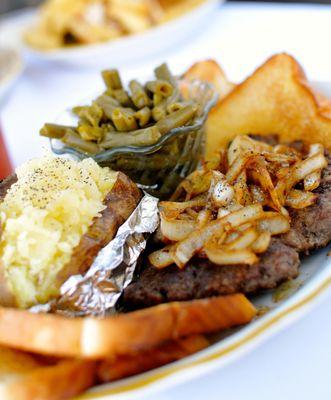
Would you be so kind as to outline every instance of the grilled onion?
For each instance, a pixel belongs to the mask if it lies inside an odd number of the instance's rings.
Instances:
[[[257,224],[259,228],[262,232],[267,232],[272,235],[277,235],[279,234],[288,232],[290,230],[290,226],[289,222],[287,218],[281,214],[274,212],[265,212],[264,215],[263,219],[259,220]]]
[[[210,261],[216,264],[221,265],[229,265],[246,264],[250,265],[254,264],[258,262],[258,258],[252,251],[248,250],[227,250],[208,247],[204,249]]]
[[[306,192],[301,190],[293,189],[292,189],[287,196],[286,199],[285,205],[292,208],[297,209],[301,209],[310,206],[316,202],[317,196],[317,195],[310,192]]]
[[[164,241],[172,244],[151,254],[149,258],[151,264],[158,268],[163,268],[174,263],[180,268],[184,267],[193,256],[206,257],[215,264],[224,265],[244,264],[251,265],[258,261],[257,255],[267,251],[273,236],[288,232],[290,228],[290,217],[287,208],[302,209],[315,203],[318,195],[310,192],[320,184],[322,170],[327,164],[323,148],[320,144],[310,146],[310,150],[307,158],[296,149],[286,145],[272,146],[252,139],[246,136],[239,136],[234,139],[226,153],[222,153],[217,163],[203,164],[203,169],[194,172],[182,182],[173,197],[177,199],[185,199],[181,202],[160,202],[161,218],[160,230]],[[299,182],[303,182],[303,191],[295,187]]]

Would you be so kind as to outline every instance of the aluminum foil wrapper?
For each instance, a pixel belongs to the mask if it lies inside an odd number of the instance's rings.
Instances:
[[[57,300],[44,305],[39,305],[32,308],[31,312],[55,312],[71,316],[81,316],[85,315],[102,316],[110,314],[114,312],[116,304],[124,289],[131,283],[138,259],[146,246],[147,237],[157,229],[159,221],[158,206],[158,199],[146,193],[138,206],[125,223],[119,229],[115,238],[99,252],[90,268],[84,276],[76,275],[69,278],[62,286],[60,290],[61,294]]]

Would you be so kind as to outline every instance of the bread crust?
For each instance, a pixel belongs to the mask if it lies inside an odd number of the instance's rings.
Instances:
[[[55,286],[58,290],[64,282],[71,276],[77,274],[82,274],[87,271],[96,256],[101,249],[114,238],[118,229],[132,213],[138,204],[141,197],[141,193],[137,186],[123,173],[118,172],[115,184],[112,189],[106,196],[104,200],[105,208],[101,213],[101,217],[95,217],[86,234],[83,235],[78,245],[73,251],[70,262],[59,272],[54,283]],[[0,259],[0,305],[10,307],[16,307],[17,303],[15,297],[7,283],[2,263]],[[16,175],[13,175],[0,183],[0,202],[2,201],[11,185],[17,181]]]
[[[66,360],[50,359],[6,348],[0,347],[0,400],[62,400],[71,398],[79,394],[94,384],[95,380],[96,362],[77,360]]]
[[[331,121],[331,101],[311,88],[303,70],[298,62],[291,56],[287,54],[276,54],[270,58],[251,75],[240,84],[234,87],[213,109],[209,115],[207,123],[207,157],[212,159],[216,152],[225,147],[239,134],[248,134],[269,135],[276,132],[282,142],[289,142],[303,139],[309,143],[320,143],[330,150]],[[203,61],[198,68],[206,69]]]
[[[164,304],[138,311],[102,318],[94,318],[88,317],[75,319],[53,314],[35,314],[28,311],[8,308],[0,308],[0,344],[14,348],[46,355],[95,359],[111,358],[147,350],[170,340],[176,340],[181,337],[204,333],[211,333],[250,322],[256,314],[256,309],[243,294],[230,295],[185,302],[176,302]]]

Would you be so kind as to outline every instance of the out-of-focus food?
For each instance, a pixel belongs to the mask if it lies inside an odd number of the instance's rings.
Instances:
[[[37,23],[25,32],[24,39],[28,45],[39,50],[46,51],[76,45],[85,45],[104,42],[124,36],[136,34],[180,16],[203,3],[206,0],[180,0],[175,2],[171,1],[151,0],[46,0],[40,9]]]
[[[96,365],[92,362],[80,360],[66,360],[45,358],[35,355],[29,354],[3,347],[0,347],[0,394],[2,400],[62,400],[71,398],[79,394],[94,384]]]
[[[16,178],[7,180],[0,184],[2,197],[0,204],[1,226],[0,242],[1,288],[0,303],[25,308],[37,303],[43,303],[58,295],[61,284],[70,276],[87,270],[100,249],[106,245],[115,235],[119,226],[127,219],[138,203],[140,196],[139,190],[126,176],[98,166],[91,158],[78,162],[48,156],[30,161],[16,170]]]
[[[167,341],[191,335],[215,332],[239,325],[248,323],[256,314],[256,309],[243,294],[235,294],[230,296],[224,296],[187,302],[169,303],[139,311],[102,318],[70,318],[52,314],[36,314],[23,310],[0,308],[0,344],[23,350],[35,352],[40,354],[97,359],[112,358],[124,355],[133,354],[158,346]],[[47,334],[39,334],[39,332],[47,332]]]
[[[134,375],[150,370],[180,359],[195,353],[205,348],[209,345],[209,341],[202,335],[193,335],[191,336],[162,344],[158,347],[149,349],[145,351],[130,355],[119,357],[114,360],[105,360],[100,362],[97,369],[97,377],[102,383],[110,382]]]

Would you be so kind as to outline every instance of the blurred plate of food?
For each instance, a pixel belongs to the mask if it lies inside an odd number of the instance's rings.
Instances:
[[[210,18],[220,4],[219,0],[119,0],[81,0],[73,2],[66,0],[49,0],[42,4],[39,10],[27,13],[26,18],[20,18],[20,23],[16,22],[16,17],[12,18],[6,29],[3,33],[7,36],[16,36],[29,54],[44,60],[91,65],[109,65],[109,60],[116,66],[131,60],[141,59],[149,55],[177,46],[183,40],[199,30]]]

